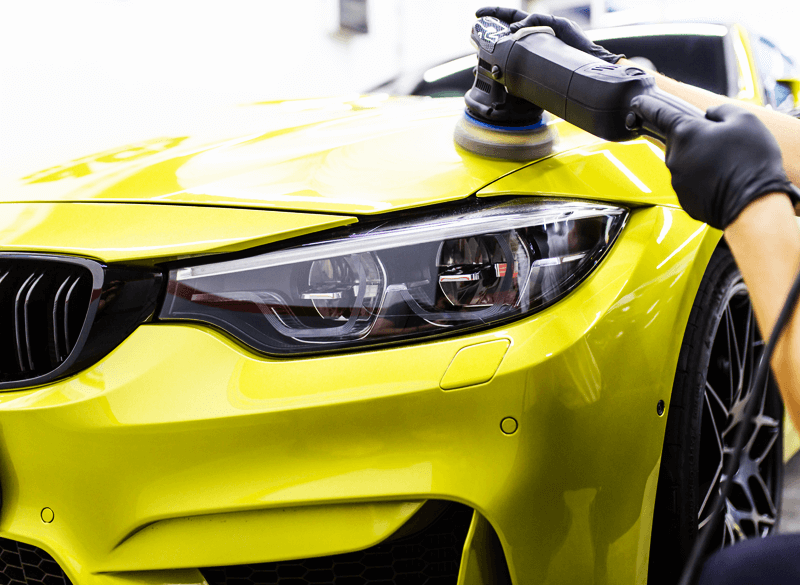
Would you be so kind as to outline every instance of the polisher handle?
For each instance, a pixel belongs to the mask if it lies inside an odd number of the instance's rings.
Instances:
[[[648,135],[662,142],[666,143],[666,129],[660,126],[660,120],[641,116],[639,112],[630,111],[627,115],[626,120],[626,125],[632,130],[642,134]],[[646,92],[649,97],[659,100],[666,109],[671,109],[690,116],[705,117],[705,113],[701,110],[685,101],[657,88],[655,88],[650,91]]]
[[[651,120],[641,120],[631,112],[631,100],[638,95],[648,94],[685,113],[702,116],[703,112],[685,102],[658,89],[653,75],[637,67],[609,63],[568,45],[553,35],[550,29],[522,29],[512,34],[497,27],[497,23],[478,21],[473,33],[473,39],[478,47],[478,81],[471,92],[467,94],[467,107],[491,121],[497,115],[497,123],[502,125],[501,110],[481,106],[480,78],[485,80],[484,87],[497,87],[493,82],[504,85],[508,93],[545,109],[572,124],[603,139],[615,141],[630,140],[644,133],[664,142],[664,132]],[[491,98],[482,101],[495,103],[494,89]]]

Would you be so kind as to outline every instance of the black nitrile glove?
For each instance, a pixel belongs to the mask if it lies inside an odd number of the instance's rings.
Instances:
[[[580,27],[574,22],[565,18],[540,14],[529,14],[523,11],[509,8],[495,7],[482,7],[476,13],[476,17],[491,16],[510,24],[511,31],[515,32],[524,27],[546,26],[552,28],[558,38],[565,43],[579,50],[610,63],[616,63],[626,55],[612,54],[602,47],[590,41]]]
[[[786,193],[795,203],[798,199],[798,192],[785,175],[780,147],[771,133],[755,115],[739,107],[728,104],[708,109],[705,118],[689,115],[647,95],[634,97],[631,104],[634,113],[662,130],[667,139],[665,162],[672,175],[672,183],[682,207],[692,217],[722,231],[735,220],[744,208],[759,197],[776,192]]]

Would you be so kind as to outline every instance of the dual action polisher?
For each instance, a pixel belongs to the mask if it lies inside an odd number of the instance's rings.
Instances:
[[[663,133],[647,121],[641,120],[631,111],[630,102],[636,95],[648,94],[690,115],[705,116],[701,110],[658,89],[653,76],[640,68],[611,64],[571,47],[558,39],[550,27],[528,27],[512,33],[508,24],[492,17],[484,17],[475,22],[470,39],[479,52],[474,84],[465,96],[466,110],[455,129],[455,142],[466,150],[487,157],[516,160],[529,160],[549,155],[556,139],[556,131],[546,123],[544,110],[605,140],[616,141],[630,140],[642,134],[664,141]]]

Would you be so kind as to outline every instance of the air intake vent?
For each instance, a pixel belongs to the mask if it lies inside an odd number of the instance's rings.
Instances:
[[[472,508],[454,503],[429,501],[398,533],[385,542],[363,551],[318,558],[237,566],[202,568],[201,572],[210,585],[456,585],[463,548],[473,513]]]
[[[477,78],[475,82],[475,86],[480,90],[486,93],[491,93],[491,85],[487,82],[479,78]]]
[[[0,582],[4,585],[72,585],[70,580],[52,557],[45,551],[34,546],[3,538],[0,538]]]
[[[27,387],[44,383],[69,374],[101,358],[117,345],[153,312],[161,281],[161,274],[120,267],[105,267],[89,259],[32,254],[0,253],[0,389]]]

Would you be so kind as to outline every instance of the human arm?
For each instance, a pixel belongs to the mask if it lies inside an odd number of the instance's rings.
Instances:
[[[686,101],[704,111],[710,108],[726,104],[733,104],[746,109],[755,115],[766,126],[776,139],[783,154],[784,168],[790,181],[800,186],[800,120],[786,114],[765,108],[749,102],[742,102],[690,85],[675,80],[652,71],[659,89]],[[623,58],[618,63],[625,66],[639,66]]]
[[[740,269],[751,298],[760,331],[766,336],[773,328],[800,267],[800,231],[789,200],[783,193],[773,193],[758,199],[746,207],[736,219],[724,231],[725,238]],[[796,428],[800,430],[800,312],[796,311],[776,346],[771,360],[772,370],[782,395],[786,411]]]
[[[666,163],[672,174],[672,183],[682,207],[694,218],[722,230],[748,287],[759,327],[765,339],[770,335],[800,267],[800,230],[791,204],[798,199],[796,191],[787,179],[778,142],[756,116],[741,108],[729,104],[709,109],[705,118],[686,114],[651,96],[639,96],[633,100],[633,110],[641,117],[662,130],[667,138]],[[800,354],[800,313],[796,312],[782,335],[771,360],[774,374],[792,421],[800,431]]]
[[[788,115],[764,108],[753,103],[737,101],[672,79],[656,72],[652,72],[660,89],[686,101],[704,111],[710,108],[726,104],[733,104],[743,107],[758,117],[775,137],[783,153],[785,171],[790,181],[800,185],[800,121]],[[476,16],[492,16],[509,23],[512,30],[533,26],[548,26],[553,29],[557,37],[570,46],[611,63],[617,63],[624,66],[639,66],[620,55],[612,53],[591,41],[576,23],[568,19],[545,14],[529,13],[514,9],[498,7],[483,7],[476,12]]]

